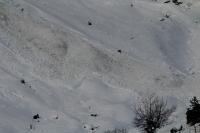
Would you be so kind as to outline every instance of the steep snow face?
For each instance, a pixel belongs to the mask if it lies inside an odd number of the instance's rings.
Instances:
[[[155,92],[159,95],[168,99],[170,104],[177,104],[177,111],[170,119],[176,125],[185,124],[185,109],[189,96],[200,95],[199,86],[199,70],[200,66],[199,59],[200,58],[199,49],[199,2],[194,0],[190,1],[185,0],[183,5],[177,6],[172,3],[167,4],[163,4],[164,1],[137,0],[133,1],[127,0],[0,0],[0,111],[0,132],[7,133],[61,133],[65,132],[70,133],[101,133],[108,129],[119,127],[124,127],[130,129],[130,132],[136,133],[137,131],[132,125],[132,121],[134,116],[133,107],[139,97],[147,93]],[[38,121],[32,119],[32,116],[39,113],[41,117]],[[169,132],[172,125],[164,129],[160,132]],[[91,116],[91,114],[97,114],[97,117]]]
[[[188,69],[190,69],[191,59],[189,54],[191,53],[188,43],[189,36],[190,34],[188,25],[180,20],[183,19],[178,17],[181,12],[177,11],[176,7],[154,2],[134,1],[133,2],[128,0],[122,1],[121,0],[115,1],[110,0],[106,1],[94,0],[66,0],[68,1],[60,0],[55,1],[53,0],[48,0],[46,3],[42,0],[26,0],[40,9],[50,14],[56,18],[58,18],[72,27],[85,35],[93,40],[100,42],[105,47],[113,49],[121,49],[126,52],[131,56],[140,59],[158,64],[162,63],[163,61],[179,70],[184,73],[188,73]],[[164,18],[167,20],[164,23],[159,21]],[[91,26],[86,25],[88,21],[92,22]],[[165,18],[167,14],[170,18]],[[133,7],[130,5],[133,4]]]
[[[150,63],[144,62],[138,58],[129,57],[127,52],[123,49],[121,49],[121,53],[117,52],[118,49],[108,49],[105,44],[99,45],[94,41],[89,42],[83,35],[75,33],[69,30],[66,31],[62,29],[62,27],[48,21],[45,13],[42,17],[42,12],[35,10],[32,6],[22,7],[13,7],[14,3],[6,6],[6,10],[2,11],[5,17],[4,24],[2,20],[2,30],[1,34],[5,37],[2,40],[4,47],[8,48],[12,53],[17,55],[20,60],[28,66],[32,73],[40,78],[46,78],[46,80],[51,80],[63,81],[69,84],[76,84],[77,79],[81,81],[84,77],[90,76],[94,73],[101,75],[106,78],[111,82],[118,85],[122,84],[123,87],[130,87],[134,84],[133,80],[136,82],[142,78],[147,79],[151,77],[154,72],[149,72],[147,65]],[[24,8],[28,11],[21,12],[20,8]],[[143,68],[136,71],[135,68]],[[133,65],[135,62],[139,62],[137,64]],[[158,67],[160,69],[164,69],[159,67]],[[128,75],[127,73],[132,73]],[[152,66],[154,66],[152,62]],[[161,66],[165,66],[161,64]]]

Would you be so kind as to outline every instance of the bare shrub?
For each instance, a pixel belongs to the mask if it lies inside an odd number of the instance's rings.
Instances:
[[[168,119],[172,113],[176,110],[176,107],[174,106],[169,107],[166,100],[155,95],[156,94],[151,94],[146,97],[142,98],[141,103],[138,103],[135,108],[135,115],[134,122],[133,122],[135,126],[136,127],[142,130],[143,132],[148,133],[156,133],[157,129],[158,129],[168,124]]]

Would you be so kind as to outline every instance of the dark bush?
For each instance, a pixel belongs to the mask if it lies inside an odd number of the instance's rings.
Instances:
[[[187,108],[186,116],[187,122],[188,125],[193,126],[194,126],[195,130],[195,133],[196,133],[196,127],[195,125],[199,123],[200,123],[200,107],[199,100],[195,97],[194,97],[190,100],[190,104],[191,104],[189,108]]]

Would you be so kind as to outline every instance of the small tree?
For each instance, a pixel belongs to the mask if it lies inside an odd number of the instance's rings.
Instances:
[[[167,101],[166,101],[162,98],[159,97],[154,94],[152,94],[148,96],[143,98],[141,101],[141,103],[136,106],[135,111],[134,125],[138,128],[140,128],[143,132],[148,133],[156,133],[157,129],[158,129],[168,124],[168,119],[170,115],[174,112],[176,108],[175,106],[169,107],[168,106]]]
[[[187,122],[188,125],[193,126],[194,126],[195,132],[196,133],[196,124],[200,123],[200,105],[198,100],[195,96],[190,100],[190,104],[191,104],[189,108],[187,108],[186,116]]]

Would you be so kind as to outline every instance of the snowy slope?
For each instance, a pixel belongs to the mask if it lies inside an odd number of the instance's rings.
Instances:
[[[189,52],[187,44],[188,37],[190,33],[186,24],[182,22],[186,19],[181,12],[177,11],[176,8],[164,4],[140,1],[131,2],[130,0],[117,0],[119,1],[113,0],[109,1],[105,0],[101,1],[97,0],[56,0],[58,1],[50,0],[45,3],[43,0],[29,0],[31,1],[26,0],[35,6],[51,15],[65,23],[69,26],[84,34],[84,35],[97,41],[104,45],[108,48],[118,49],[122,49],[128,53],[131,56],[150,61],[153,61],[159,63],[163,62],[163,60],[183,72],[188,72],[187,68],[191,66],[187,65],[192,63],[187,61],[191,59],[188,56]],[[159,21],[165,14],[172,15],[172,18],[163,23]],[[92,27],[86,25],[88,21],[92,21],[93,25]],[[177,19],[175,17],[179,15],[184,17]],[[131,3],[133,3],[134,7],[130,7]]]
[[[162,0],[155,1],[147,0],[137,0],[133,1],[127,0],[0,0],[0,110],[0,133],[90,133],[94,127],[96,133],[103,133],[105,130],[120,127],[129,129],[130,133],[138,133],[131,123],[134,117],[133,107],[139,98],[147,93],[155,92],[168,100],[170,104],[177,104],[177,110],[170,119],[174,123],[158,131],[163,133],[168,132],[174,126],[182,124],[186,127],[185,122],[185,110],[187,106],[189,98],[194,95],[200,96],[199,84],[200,58],[199,50],[200,50],[199,40],[200,32],[200,2],[197,0],[184,0],[182,5],[178,6],[172,3],[164,4]],[[31,117],[39,112],[41,117],[40,122],[34,121]],[[90,116],[97,113],[97,117]],[[91,21],[91,25],[87,24]],[[25,83],[21,82],[25,79]]]

